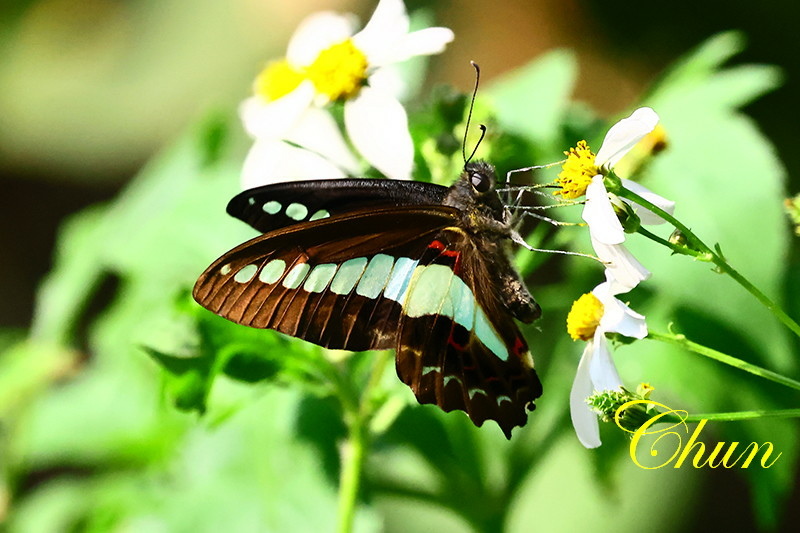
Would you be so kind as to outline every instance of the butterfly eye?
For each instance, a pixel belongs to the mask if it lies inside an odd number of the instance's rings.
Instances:
[[[490,188],[491,184],[489,179],[486,175],[476,172],[471,174],[470,178],[473,186],[476,191],[480,193],[486,193]]]

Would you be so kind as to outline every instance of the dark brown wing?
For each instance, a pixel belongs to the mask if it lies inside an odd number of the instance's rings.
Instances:
[[[419,258],[434,235],[457,219],[458,211],[446,206],[371,208],[309,222],[299,223],[266,233],[235,248],[218,259],[199,278],[192,293],[196,301],[213,312],[234,322],[252,327],[273,329],[330,348],[355,350],[394,348],[403,295]]]
[[[509,439],[513,428],[526,424],[528,410],[534,410],[534,400],[542,394],[542,388],[525,341],[508,311],[498,299],[490,270],[492,261],[508,259],[484,257],[464,231],[456,227],[448,227],[438,234],[426,249],[410,282],[404,302],[398,337],[396,365],[399,378],[412,388],[419,402],[436,404],[446,411],[464,410],[476,425],[481,426],[486,419],[495,420]]]
[[[368,208],[441,205],[447,191],[446,187],[424,182],[392,180],[348,178],[337,180],[296,181],[272,184],[245,191],[232,198],[226,209],[230,215],[243,221],[263,233],[308,220],[315,220]]]

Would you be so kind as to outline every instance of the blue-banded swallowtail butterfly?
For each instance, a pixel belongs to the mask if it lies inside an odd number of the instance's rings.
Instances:
[[[507,251],[513,233],[508,212],[495,189],[495,171],[487,162],[467,162],[459,179],[450,188],[428,183],[370,179],[349,179],[278,183],[245,191],[232,199],[226,210],[263,234],[225,253],[199,277],[192,295],[204,308],[241,325],[272,329],[329,348],[352,350],[396,349],[396,373],[411,388],[420,403],[434,403],[445,411],[464,410],[478,427],[487,419],[495,420],[509,439],[513,428],[524,424],[542,390],[529,350],[514,320],[531,323],[541,311],[512,264]]]

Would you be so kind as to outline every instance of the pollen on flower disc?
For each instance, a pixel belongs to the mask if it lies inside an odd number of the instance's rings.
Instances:
[[[567,318],[567,330],[573,340],[582,340],[586,341],[592,339],[603,315],[604,307],[598,298],[592,293],[586,293],[574,302]]]

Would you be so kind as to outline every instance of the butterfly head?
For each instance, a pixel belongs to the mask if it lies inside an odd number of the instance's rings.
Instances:
[[[505,209],[503,204],[495,189],[496,177],[494,168],[489,164],[483,161],[476,161],[465,164],[464,169],[460,177],[451,187],[443,203],[457,208],[463,213],[465,226],[478,232],[493,231],[505,234],[507,229]]]

